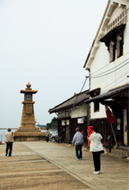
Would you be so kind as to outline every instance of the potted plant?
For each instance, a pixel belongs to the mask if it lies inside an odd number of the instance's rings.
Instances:
[[[108,151],[109,153],[109,147],[108,142],[104,142],[103,145],[103,146],[107,153]]]

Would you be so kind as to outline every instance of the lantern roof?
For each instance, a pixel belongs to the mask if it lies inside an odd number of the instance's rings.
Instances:
[[[27,88],[25,90],[21,90],[20,93],[29,93],[34,94],[38,92],[38,90],[31,90],[33,89],[29,87],[31,87],[31,83],[30,85],[29,81],[26,85]]]

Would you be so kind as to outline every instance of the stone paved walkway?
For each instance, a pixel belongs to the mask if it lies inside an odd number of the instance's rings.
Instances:
[[[87,185],[92,189],[97,190],[129,190],[129,164],[124,162],[120,160],[105,156],[101,156],[101,163],[102,167],[101,172],[98,176],[93,174],[94,169],[93,165],[92,154],[89,152],[83,151],[83,160],[77,161],[75,157],[75,152],[74,147],[70,147],[60,144],[54,143],[48,142],[50,143],[42,142],[24,142],[23,144],[25,145],[35,152],[42,156],[48,160],[52,163],[59,167],[70,174],[78,179]]]
[[[123,161],[108,157],[102,156],[101,162],[102,164],[102,169],[100,175],[94,175],[93,172],[94,170],[93,165],[92,154],[89,152],[83,151],[83,160],[79,161],[76,160],[74,147],[67,146],[62,144],[52,143],[50,142],[48,143],[40,141],[41,142],[20,142],[14,143],[13,152],[12,157],[5,157],[5,145],[0,145],[0,190],[21,190],[19,189],[37,190],[72,190],[129,190],[129,165]]]
[[[5,157],[5,146],[1,145],[0,148],[0,190],[32,190],[89,190],[88,186],[78,180],[60,168],[56,166],[43,157],[39,155],[35,152],[31,150],[23,144],[21,143],[14,143],[13,149],[13,153],[11,157]]]

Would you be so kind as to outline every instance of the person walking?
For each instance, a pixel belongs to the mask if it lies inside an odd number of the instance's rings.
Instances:
[[[12,133],[10,128],[8,128],[8,132],[6,134],[6,152],[5,156],[7,156],[8,155],[8,151],[9,151],[9,157],[11,157],[13,145],[14,138],[13,137],[13,133]]]
[[[93,174],[99,174],[100,172],[101,166],[100,157],[101,153],[102,153],[104,152],[103,147],[101,142],[102,138],[101,134],[99,133],[98,132],[97,126],[96,128],[94,125],[93,129],[93,133],[90,135],[89,140],[91,141],[90,146],[90,151],[92,152],[94,165],[95,171],[94,170]]]
[[[76,154],[77,160],[81,160],[82,158],[82,147],[83,143],[84,139],[83,141],[83,137],[82,133],[81,133],[79,128],[77,126],[76,131],[76,132],[73,138],[72,142],[75,147]]]
[[[46,142],[48,142],[49,141],[49,137],[50,133],[47,127],[46,134]]]

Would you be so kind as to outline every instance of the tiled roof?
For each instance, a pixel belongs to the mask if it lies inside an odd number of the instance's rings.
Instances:
[[[68,108],[76,106],[80,104],[86,100],[87,99],[89,99],[89,95],[87,95],[87,94],[89,90],[85,90],[87,91],[84,91],[80,93],[76,94],[67,100],[58,105],[53,108],[49,109],[49,113],[58,112],[58,111],[68,109]]]
[[[98,101],[96,100],[100,101],[105,100],[103,99],[107,98],[105,99],[110,98],[113,96],[114,97],[118,95],[126,90],[129,90],[129,84],[128,84],[121,86],[110,90],[110,91],[107,92],[94,97],[89,99],[89,100],[84,101],[87,103],[89,103],[94,101]]]

